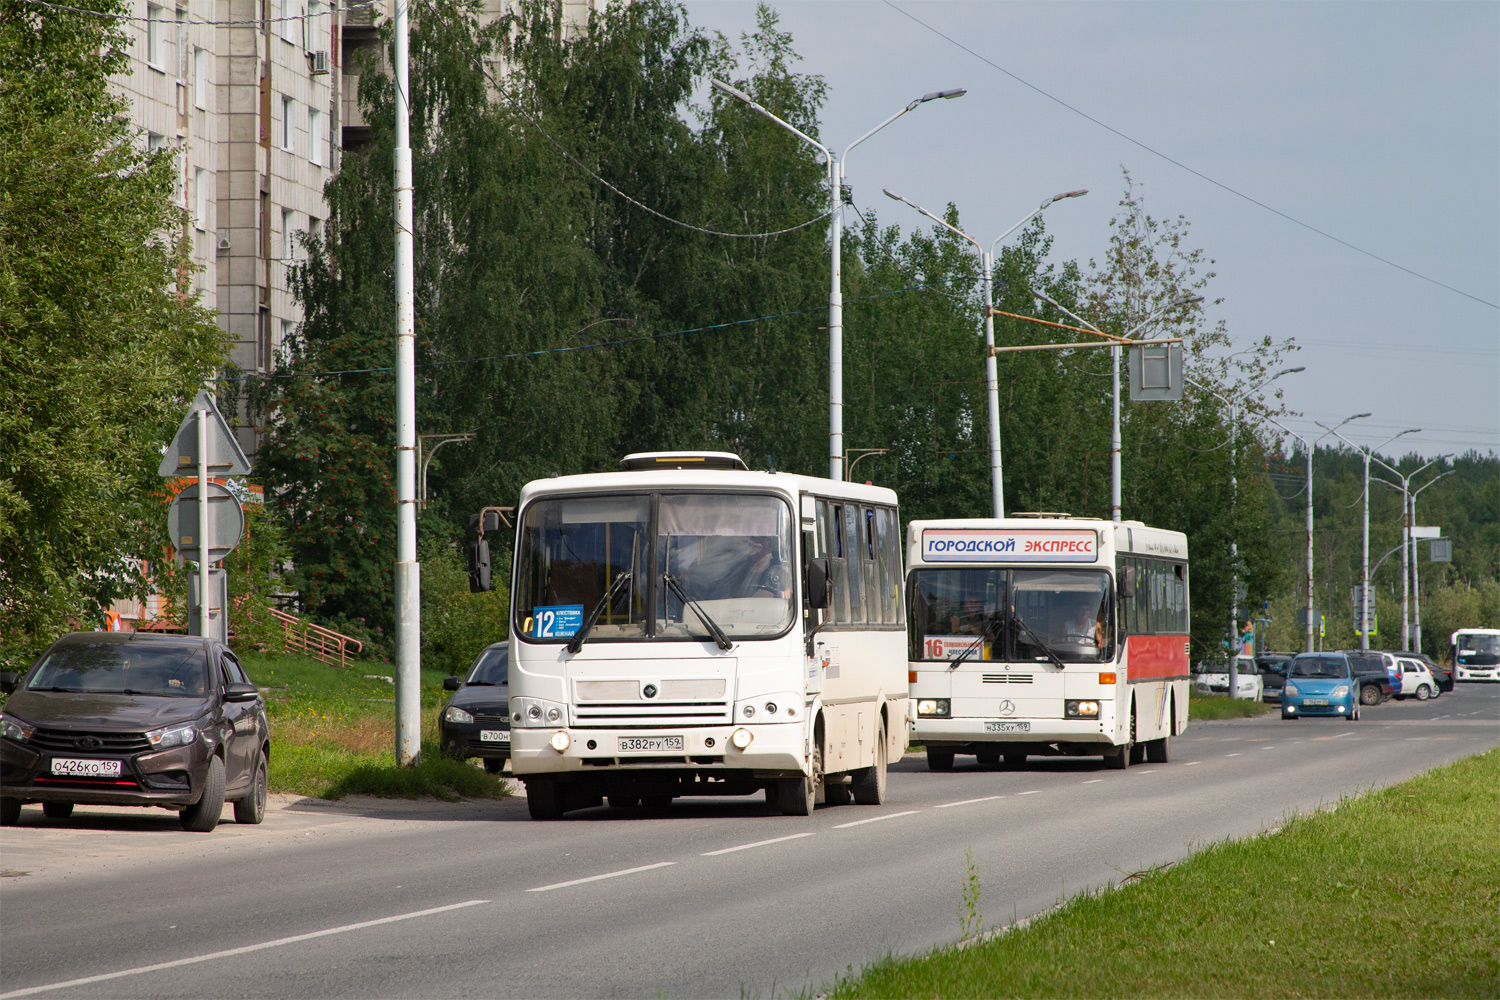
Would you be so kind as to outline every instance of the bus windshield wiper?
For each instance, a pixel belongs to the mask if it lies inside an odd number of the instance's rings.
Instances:
[[[583,644],[602,613],[621,586],[634,575],[630,569],[617,576],[600,600],[593,608],[585,621],[564,648],[570,653],[575,654],[579,653]]]
[[[690,607],[710,633],[718,647],[722,650],[729,650],[733,645],[720,627],[697,602],[688,596],[675,576],[670,573],[663,573],[663,580],[671,591],[681,600],[685,607]]]
[[[981,649],[985,640],[991,637],[991,633],[999,622],[999,617],[989,620],[976,641],[967,647],[949,663],[949,670],[955,669],[966,660],[977,650]]]
[[[1025,631],[1043,651],[1048,659],[1061,669],[1066,669],[1064,664],[1055,654],[1044,640],[1018,615],[1013,615],[1014,620],[1019,628]]]

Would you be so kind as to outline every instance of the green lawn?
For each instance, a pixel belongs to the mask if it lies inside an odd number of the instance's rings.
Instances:
[[[913,960],[889,960],[837,985],[831,997],[1500,997],[1500,748],[1378,792],[1340,802],[1338,809],[1295,818],[1273,835],[1217,844],[1171,867],[1120,888],[1076,897],[1025,926],[967,947],[946,948]]]
[[[401,768],[395,764],[395,687],[389,679],[395,670],[392,664],[354,661],[346,668],[333,667],[299,654],[247,654],[241,660],[248,674],[265,694],[272,738],[270,790],[335,799],[353,793],[395,797],[499,797],[505,794],[505,783],[471,764],[442,758],[437,749],[436,714],[446,698],[442,671],[423,670],[421,680],[422,761],[418,768]]]
[[[1255,717],[1279,711],[1279,706],[1247,699],[1231,699],[1224,695],[1202,694],[1194,692],[1190,695],[1189,706],[1190,719],[1203,720],[1218,720]]]

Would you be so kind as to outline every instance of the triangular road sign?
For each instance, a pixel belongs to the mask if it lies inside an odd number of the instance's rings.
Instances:
[[[158,472],[159,476],[169,478],[196,476],[198,464],[197,432],[198,410],[208,410],[207,445],[207,462],[210,475],[222,477],[249,475],[251,465],[217,406],[214,396],[206,390],[200,389],[162,459]]]

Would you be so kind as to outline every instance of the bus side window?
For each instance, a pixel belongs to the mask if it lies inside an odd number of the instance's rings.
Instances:
[[[880,572],[884,596],[884,622],[888,624],[903,624],[902,605],[902,570],[899,537],[899,522],[895,509],[882,507],[876,509]]]
[[[848,623],[863,623],[866,619],[863,597],[860,534],[858,521],[860,509],[855,505],[842,505],[844,533],[844,554],[847,601],[847,610],[843,620]]]

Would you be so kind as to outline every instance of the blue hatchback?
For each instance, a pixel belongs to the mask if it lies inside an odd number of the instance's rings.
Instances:
[[[1290,662],[1282,694],[1282,719],[1293,719],[1305,716],[1322,716],[1357,720],[1359,716],[1358,688],[1354,681],[1349,661],[1343,653],[1300,653]]]

